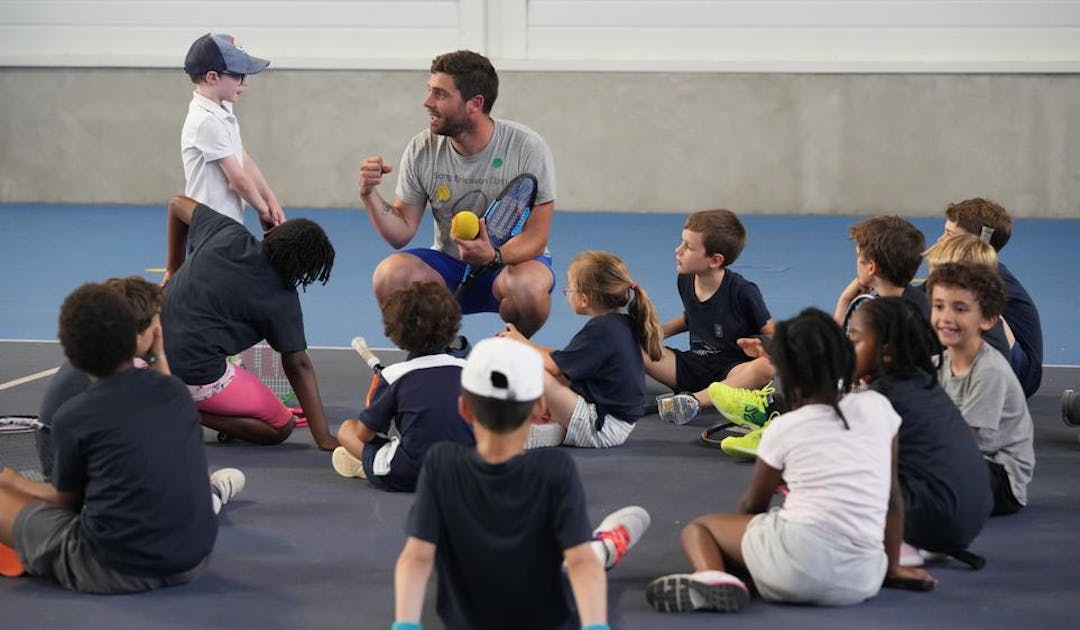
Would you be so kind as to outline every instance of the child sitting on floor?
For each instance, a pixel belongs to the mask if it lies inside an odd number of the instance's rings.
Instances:
[[[336,435],[341,445],[333,451],[332,465],[341,476],[365,478],[380,489],[410,492],[414,490],[424,456],[433,444],[446,440],[472,447],[475,443],[473,432],[457,411],[457,399],[460,394],[460,373],[465,361],[445,353],[445,349],[458,333],[461,321],[461,311],[457,301],[443,283],[428,282],[415,284],[390,294],[383,304],[382,313],[385,335],[408,354],[406,361],[386,367],[378,377],[367,407],[360,415],[359,420],[346,419]],[[397,435],[386,439],[392,425],[396,427]]]
[[[892,456],[900,420],[886,399],[875,391],[849,393],[855,369],[851,344],[833,318],[818,309],[806,309],[796,317],[779,323],[768,349],[786,399],[792,410],[774,419],[764,428],[752,477],[735,514],[711,514],[696,518],[682,531],[682,548],[695,573],[669,575],[656,579],[646,587],[647,602],[661,612],[679,612],[699,609],[737,611],[750,601],[746,584],[727,569],[748,575],[765,600],[826,605],[856,604],[879,593],[889,563],[882,543],[892,475]],[[783,480],[788,488],[783,507],[769,509],[770,501]]]
[[[904,564],[921,565],[922,560],[914,549],[908,548],[908,559],[901,556],[901,540],[922,550],[945,553],[965,549],[981,530],[989,516],[993,505],[987,468],[960,411],[938,383],[936,365],[932,357],[939,346],[932,330],[916,305],[901,298],[882,298],[867,302],[854,313],[849,323],[848,334],[854,346],[857,379],[887,397],[902,420],[898,435],[897,472],[886,530],[886,550],[890,558],[889,576],[910,579],[933,579],[928,575],[906,568]]]
[[[567,445],[600,448],[614,447],[623,444],[643,414],[645,387],[642,352],[653,361],[660,360],[662,334],[653,305],[645,291],[633,280],[626,265],[615,255],[600,251],[585,251],[575,256],[568,268],[565,294],[574,313],[589,316],[589,320],[564,349],[555,351],[529,342],[511,323],[499,336],[510,337],[532,346],[543,354],[545,367],[544,396],[552,422],[534,426],[528,447]]]

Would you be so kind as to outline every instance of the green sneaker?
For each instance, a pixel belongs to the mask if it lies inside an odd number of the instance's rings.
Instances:
[[[708,387],[707,392],[715,407],[725,418],[731,422],[752,428],[763,426],[768,421],[767,408],[776,389],[771,381],[762,388],[755,390],[731,387],[721,382],[713,383]]]
[[[733,457],[744,459],[755,459],[764,429],[772,419],[778,416],[779,412],[774,412],[765,423],[764,425],[753,430],[743,436],[731,436],[722,440],[720,446],[722,451],[726,454]]]

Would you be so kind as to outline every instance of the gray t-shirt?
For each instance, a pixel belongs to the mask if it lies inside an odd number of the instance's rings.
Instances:
[[[953,375],[949,350],[944,353],[939,379],[943,387],[961,411],[968,426],[979,429],[977,445],[985,457],[1003,466],[1008,474],[1013,494],[1020,504],[1027,505],[1026,488],[1032,477],[1035,463],[1033,444],[1033,424],[1022,388],[1006,359],[988,344],[983,342],[968,372],[961,375]]]
[[[455,151],[448,137],[434,134],[428,128],[416,135],[406,147],[400,165],[396,196],[409,205],[430,204],[435,220],[435,238],[433,247],[457,259],[458,251],[450,235],[450,227],[453,215],[462,210],[471,210],[481,216],[510,180],[523,173],[535,175],[538,183],[536,206],[555,200],[555,174],[553,157],[546,143],[536,132],[521,124],[504,120],[494,120],[495,126],[491,140],[483,150],[471,156],[462,156]]]

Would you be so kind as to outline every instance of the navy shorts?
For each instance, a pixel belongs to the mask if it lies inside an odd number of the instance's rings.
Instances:
[[[723,381],[734,365],[710,356],[700,355],[691,351],[668,348],[675,354],[676,380],[676,391],[681,392],[698,392],[708,387],[711,383]]]
[[[459,300],[463,314],[490,312],[499,313],[499,301],[493,296],[492,285],[502,268],[496,269],[484,268],[464,291]],[[465,275],[466,263],[439,250],[428,248],[415,248],[404,251],[421,259],[426,264],[440,274],[449,290],[454,293]],[[545,264],[550,271],[553,263],[550,255],[542,254],[533,259]],[[554,289],[555,277],[552,270],[552,288],[549,293]]]

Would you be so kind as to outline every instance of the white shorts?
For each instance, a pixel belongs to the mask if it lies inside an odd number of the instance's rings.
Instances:
[[[771,601],[825,605],[849,605],[859,603],[876,595],[882,586],[888,564],[884,548],[873,549],[856,547],[840,537],[816,526],[790,522],[780,516],[781,508],[774,508],[768,512],[755,516],[747,526],[741,545],[743,557],[755,585],[764,599]]]
[[[598,448],[606,448],[618,446],[624,443],[634,428],[634,424],[606,414],[602,428],[598,431],[595,426],[598,417],[595,405],[586,401],[583,397],[579,396],[569,421],[563,445],[572,446]]]

